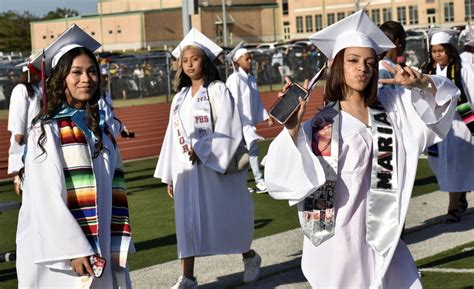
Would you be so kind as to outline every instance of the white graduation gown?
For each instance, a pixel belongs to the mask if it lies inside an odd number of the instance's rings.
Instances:
[[[43,146],[47,154],[40,156],[42,152],[37,143],[42,130],[37,124],[30,133],[28,144],[28,150],[25,165],[25,176],[22,199],[22,205],[20,209],[16,238],[17,248],[17,259],[16,263],[19,287],[27,289],[38,288],[89,288],[84,286],[89,278],[79,277],[71,269],[70,260],[74,258],[93,255],[94,251],[77,222],[67,207],[67,195],[61,153],[61,148],[57,123],[54,121],[45,125],[46,140]],[[126,287],[119,287],[112,273],[112,265],[110,249],[111,237],[110,227],[112,207],[112,181],[117,157],[117,152],[109,138],[104,136],[103,141],[104,148],[101,154],[93,160],[93,167],[96,178],[97,188],[97,206],[99,225],[99,242],[102,255],[106,260],[105,270],[102,277],[93,279],[91,288],[104,289],[111,288],[131,288],[128,270],[125,271]],[[92,141],[88,139],[89,147],[93,148]]]
[[[99,108],[99,109],[104,111],[105,113],[105,121],[112,134],[115,136],[119,135],[123,129],[123,124],[115,117],[115,113],[113,111],[113,101],[110,94],[108,92],[104,92],[104,97],[101,97],[98,102]]]
[[[30,97],[29,98],[26,86],[23,84],[16,85],[11,94],[8,121],[8,129],[11,133],[9,153],[8,164],[8,175],[19,171],[23,166],[22,158],[24,153],[24,145],[19,145],[15,140],[14,136],[17,134],[23,134],[25,142],[28,138],[28,132],[31,126],[32,120],[40,113],[41,91],[37,86],[33,85],[34,92],[34,96]]]
[[[190,90],[183,88],[174,98],[171,108],[169,123],[158,161],[154,177],[161,178],[162,182],[173,185],[178,253],[178,258],[219,254],[243,253],[249,251],[253,235],[253,200],[248,192],[246,183],[247,171],[235,174],[223,175],[236,149],[242,138],[240,119],[232,97],[223,83],[216,83],[212,89],[216,89],[215,98],[215,103],[218,113],[213,134],[197,142],[192,138],[192,146],[200,161],[192,165],[188,165],[181,161],[180,150],[175,144],[173,138],[177,137],[173,127],[173,113],[177,97],[183,93],[187,93],[186,97],[179,112],[179,116],[188,135],[194,135],[192,108],[191,102],[198,97],[206,97],[206,89],[202,87],[193,98]]]
[[[255,77],[251,74],[247,74],[240,66],[237,71],[233,72],[227,79],[226,84],[235,100],[237,105],[242,123],[244,139],[249,150],[252,142],[262,138],[256,132],[256,124],[257,124],[269,118],[268,114],[261,101],[257,86]]]
[[[404,288],[421,288],[415,264],[404,242],[395,237],[389,250],[382,256],[371,249],[366,241],[367,197],[370,186],[370,180],[372,157],[372,130],[343,110],[341,113],[338,170],[335,206],[336,213],[335,226],[335,235],[318,246],[314,246],[308,238],[304,237],[302,261],[302,270],[312,287],[328,289],[367,288],[399,289]],[[440,140],[448,131],[455,107],[455,101],[449,101],[459,91],[446,79],[434,77],[438,90],[436,98],[428,94],[424,95],[400,88],[385,88],[380,90],[378,97],[382,103],[393,126],[397,143],[398,188],[400,188],[399,219],[396,236],[400,236],[406,215],[415,177],[419,155],[427,146]],[[301,202],[325,182],[325,176],[322,166],[311,150],[311,120],[303,124],[295,144],[285,128],[271,144],[267,156],[265,170],[265,180],[271,196],[277,199],[288,199],[292,205]]]
[[[456,112],[452,123],[452,127],[447,136],[443,141],[438,144],[438,157],[428,156],[429,165],[435,174],[441,191],[450,192],[468,192],[474,190],[474,139],[472,134],[464,123],[460,115]],[[463,64],[461,71],[465,94],[473,109],[474,83],[474,72]],[[447,68],[441,70],[438,65],[437,75],[446,76]]]

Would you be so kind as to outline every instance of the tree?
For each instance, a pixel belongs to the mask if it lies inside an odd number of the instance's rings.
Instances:
[[[12,11],[7,11],[9,12],[0,13],[0,27],[3,27],[0,30],[0,51],[31,51],[30,30],[30,21],[34,21],[39,19],[37,17],[28,12],[19,13]]]
[[[65,8],[58,8],[54,11],[51,11],[46,14],[43,19],[44,20],[48,20],[61,18],[74,17],[79,15],[78,11],[73,9]]]

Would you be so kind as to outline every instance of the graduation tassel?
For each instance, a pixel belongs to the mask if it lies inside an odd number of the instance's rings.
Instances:
[[[45,84],[45,50],[43,49],[42,57],[41,70],[42,91],[43,105],[43,112],[46,112],[46,101]]]

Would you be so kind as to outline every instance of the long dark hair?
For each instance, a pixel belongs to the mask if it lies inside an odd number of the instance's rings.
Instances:
[[[42,133],[38,141],[38,144],[45,153],[43,146],[46,137],[44,129],[44,124],[52,119],[60,110],[63,105],[67,104],[66,95],[66,88],[67,88],[65,80],[70,72],[73,61],[75,58],[81,55],[87,55],[93,62],[97,72],[98,83],[97,88],[92,97],[88,101],[85,109],[88,117],[88,125],[94,134],[98,138],[98,142],[95,145],[96,150],[93,157],[97,157],[102,150],[103,146],[102,141],[102,133],[99,126],[99,109],[98,102],[101,96],[100,72],[98,63],[93,53],[89,50],[83,47],[78,47],[69,51],[63,55],[56,66],[51,72],[46,84],[46,96],[47,100],[46,109],[41,111],[32,123],[34,123],[39,120],[41,123]]]
[[[448,56],[447,74],[447,78],[448,78],[459,88],[461,93],[461,98],[460,96],[462,102],[466,102],[467,100],[466,94],[465,94],[463,85],[461,81],[462,78],[461,73],[461,69],[462,67],[460,58],[456,48],[452,44],[447,43],[443,44],[439,44],[444,48],[445,52]],[[429,61],[422,65],[422,72],[425,74],[435,75],[437,66],[435,61],[432,56],[432,46],[430,46],[429,55]]]
[[[39,82],[39,80],[37,79],[32,75],[31,74],[30,81],[28,81],[28,72],[26,71],[20,74],[15,84],[17,84],[15,85],[21,84],[25,86],[27,90],[27,94],[30,98],[34,96],[35,94],[35,92],[33,86]]]
[[[212,61],[209,58],[202,50],[202,49],[196,46],[190,45],[183,48],[180,54],[178,61],[178,68],[175,76],[174,83],[174,87],[176,91],[180,91],[184,87],[188,87],[192,85],[191,79],[185,74],[182,68],[182,57],[184,53],[187,49],[196,49],[203,58],[203,70],[202,68],[203,76],[203,86],[206,87],[212,82],[216,80],[221,80],[220,76],[216,67]]]
[[[344,57],[345,49],[340,50],[334,59],[329,71],[326,83],[325,90],[325,95],[324,97],[326,102],[336,101],[340,101],[345,100],[347,91],[347,87],[345,83],[344,70]],[[373,74],[367,86],[363,92],[365,104],[368,106],[375,104],[377,99],[378,83],[378,66],[376,62],[373,70]],[[374,52],[374,56],[376,56],[375,51]]]

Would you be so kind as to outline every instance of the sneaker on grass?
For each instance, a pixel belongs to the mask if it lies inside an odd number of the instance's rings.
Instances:
[[[265,193],[267,192],[267,188],[263,180],[257,183],[256,184],[256,193]]]

